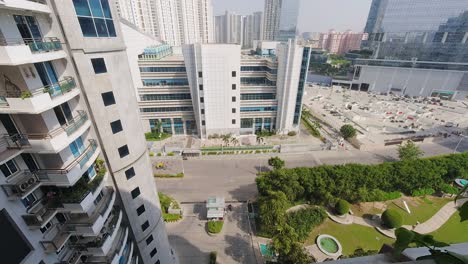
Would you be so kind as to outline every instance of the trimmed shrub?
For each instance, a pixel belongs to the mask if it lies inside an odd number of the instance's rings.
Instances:
[[[444,183],[440,185],[440,191],[441,191],[448,194],[457,194],[459,193],[459,189],[449,184],[445,183]]]
[[[290,131],[290,133],[289,131],[287,135],[290,136],[295,136],[298,134],[294,131]]]
[[[382,215],[382,222],[385,227],[390,228],[397,228],[401,227],[403,222],[403,218],[396,210],[392,209],[387,209]]]
[[[151,157],[155,156],[155,153],[153,152],[149,152],[149,156]]]
[[[355,137],[357,133],[357,131],[352,125],[346,124],[347,125],[343,125],[340,129],[340,132],[343,137],[343,138],[348,139]]]
[[[184,173],[170,174],[159,174],[155,173],[153,176],[157,178],[182,178],[184,177]]]
[[[222,221],[209,221],[207,225],[208,229],[208,232],[214,234],[220,233],[222,229],[224,222]]]
[[[174,152],[170,152],[166,155],[169,156],[175,156],[175,153]]]
[[[413,190],[411,194],[413,196],[417,197],[431,195],[435,193],[435,190],[431,188],[420,188],[422,189]]]
[[[180,214],[169,214],[163,213],[163,218],[164,222],[175,222],[181,219],[182,218]]]
[[[216,264],[217,256],[217,252],[213,251],[211,253],[210,251],[209,264]]]
[[[345,200],[341,199],[339,199],[337,203],[335,205],[335,211],[336,211],[338,215],[344,215],[348,213],[350,208],[350,204]]]

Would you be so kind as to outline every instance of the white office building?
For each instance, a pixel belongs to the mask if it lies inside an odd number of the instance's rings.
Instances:
[[[137,111],[132,79],[116,8],[109,0],[89,1],[55,0],[51,1],[3,0],[0,5],[0,130],[3,135],[0,146],[0,187],[0,229],[4,255],[1,263],[178,263],[177,258],[168,242],[141,124]]]
[[[299,129],[303,93],[310,55],[310,49],[293,40],[284,43],[274,42],[258,42],[256,55],[241,54],[241,46],[236,44],[195,44],[185,45],[181,48],[160,44],[142,34],[140,40],[136,31],[126,26],[124,35],[126,42],[153,43],[150,47],[136,46],[128,52],[130,63],[139,65],[132,70],[134,83],[137,88],[141,118],[145,132],[155,131],[160,127],[163,132],[175,135],[191,135],[204,139],[213,134],[249,135],[264,130],[286,133]]]
[[[214,35],[213,30],[214,26],[213,17],[213,9],[211,0],[117,0],[119,9],[119,13],[123,18],[137,26],[141,30],[146,33],[151,33],[162,41],[171,45],[178,46],[183,44],[200,43],[210,43],[214,42]],[[146,29],[153,26],[151,30]]]

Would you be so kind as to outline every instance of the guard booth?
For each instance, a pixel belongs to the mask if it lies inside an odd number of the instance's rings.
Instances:
[[[222,220],[224,219],[225,211],[225,201],[224,197],[211,197],[206,200],[207,215],[207,219],[210,220]]]

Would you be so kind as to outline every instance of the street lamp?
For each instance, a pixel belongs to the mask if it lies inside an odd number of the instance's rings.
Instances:
[[[466,136],[465,136],[461,134],[460,137],[461,137],[458,143],[455,148],[453,153],[456,153],[458,148],[463,140]]]

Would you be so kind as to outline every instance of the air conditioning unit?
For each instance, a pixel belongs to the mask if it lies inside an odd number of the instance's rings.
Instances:
[[[30,178],[26,180],[20,184],[19,183],[19,188],[21,191],[25,191],[31,186],[36,183],[37,179],[34,177],[30,177]]]

